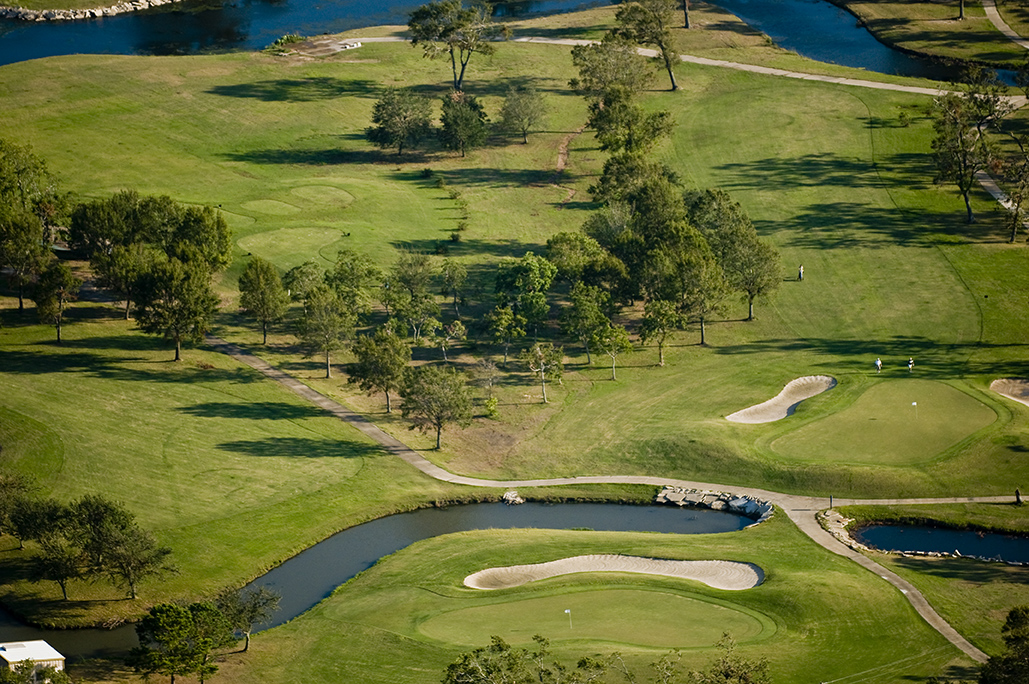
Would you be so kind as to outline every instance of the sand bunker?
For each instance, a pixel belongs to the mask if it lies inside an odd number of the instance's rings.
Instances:
[[[757,565],[727,561],[680,561],[616,555],[584,555],[538,564],[486,569],[466,577],[464,583],[467,587],[488,590],[516,587],[532,581],[568,574],[588,572],[616,572],[660,575],[695,580],[717,589],[732,590],[742,590],[755,587],[763,581],[763,571]]]
[[[835,387],[837,383],[836,379],[830,376],[819,375],[801,377],[789,382],[777,396],[767,401],[731,414],[725,418],[732,422],[752,424],[772,422],[792,415],[797,405],[802,401]]]
[[[1001,378],[993,381],[990,385],[990,390],[1023,404],[1029,406],[1029,380],[1025,379],[1011,378]]]

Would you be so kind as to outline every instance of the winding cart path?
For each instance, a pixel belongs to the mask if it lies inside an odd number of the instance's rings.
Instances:
[[[780,493],[761,489],[691,481],[655,476],[623,475],[607,475],[541,479],[509,480],[490,480],[453,474],[432,463],[402,442],[375,425],[366,418],[313,389],[294,377],[241,348],[209,334],[206,339],[208,345],[281,383],[298,395],[353,426],[388,451],[425,474],[438,480],[463,485],[494,488],[507,488],[586,484],[635,484],[655,486],[668,486],[730,492],[768,501],[782,509],[798,528],[819,545],[831,552],[849,559],[879,576],[900,590],[915,609],[929,624],[969,657],[979,662],[985,662],[988,656],[965,639],[936,612],[917,588],[893,572],[842,543],[820,525],[816,516],[819,511],[829,507],[830,501],[823,497],[811,497]],[[990,496],[911,499],[833,499],[833,505],[848,505],[935,504],[981,502],[994,503],[1010,501],[1011,497]]]

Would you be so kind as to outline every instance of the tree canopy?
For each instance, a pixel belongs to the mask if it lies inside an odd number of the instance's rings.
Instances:
[[[467,66],[473,54],[492,55],[496,52],[495,39],[508,36],[508,28],[492,20],[492,7],[487,3],[477,3],[467,8],[463,6],[462,0],[434,0],[416,9],[410,16],[408,24],[412,46],[421,46],[426,57],[433,59],[443,56],[449,57],[452,70],[454,91],[461,91]]]
[[[181,360],[181,346],[183,342],[199,342],[210,327],[219,300],[211,289],[211,274],[206,264],[195,261],[184,262],[172,257],[155,262],[139,277],[136,317],[141,329],[150,334],[159,334],[175,343],[175,361]]]
[[[402,393],[403,397],[402,410],[403,416],[413,421],[412,429],[416,428],[425,431],[434,430],[436,435],[436,449],[441,448],[441,434],[444,427],[451,424],[465,426],[471,423],[471,399],[464,376],[451,367],[423,366],[409,370]]]
[[[402,154],[405,147],[414,147],[431,133],[431,106],[428,99],[410,90],[387,87],[380,99],[373,106],[372,121],[373,125],[366,129],[366,137],[373,143],[384,149],[396,147],[398,157]]]

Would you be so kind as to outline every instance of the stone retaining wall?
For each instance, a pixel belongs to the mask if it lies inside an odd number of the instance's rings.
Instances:
[[[52,21],[81,20],[111,16],[170,4],[181,0],[132,0],[118,3],[112,6],[78,10],[55,9],[39,10],[34,10],[18,7],[0,6],[0,18],[28,21]]]
[[[727,510],[762,522],[770,518],[774,512],[774,507],[771,503],[746,496],[739,496],[731,493],[679,488],[670,486],[666,486],[656,497],[655,502],[673,504],[682,507],[700,507],[715,510]]]

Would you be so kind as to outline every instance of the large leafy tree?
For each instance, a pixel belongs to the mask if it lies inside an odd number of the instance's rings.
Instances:
[[[268,325],[283,318],[287,309],[289,298],[277,269],[272,263],[259,257],[252,257],[239,278],[240,306],[245,313],[258,321],[261,325],[263,337],[263,344],[267,344]]]
[[[670,133],[675,124],[669,111],[648,112],[634,100],[631,93],[623,87],[617,87],[609,90],[603,101],[595,101],[589,104],[590,117],[587,126],[595,131],[602,150],[632,154],[643,154],[650,150],[657,141]]]
[[[425,57],[432,59],[445,56],[449,58],[452,69],[454,91],[461,91],[467,66],[473,54],[492,55],[496,50],[495,40],[508,35],[508,28],[492,20],[492,7],[487,3],[478,3],[466,9],[461,0],[439,0],[430,2],[418,8],[411,15],[408,23],[412,46],[422,46]]]
[[[385,394],[387,413],[392,413],[391,395],[403,387],[406,369],[412,357],[411,347],[387,326],[381,326],[370,336],[360,336],[352,349],[357,360],[350,366],[348,382],[357,385],[365,392],[380,391]]]
[[[963,92],[945,94],[935,99],[931,111],[934,134],[932,145],[937,171],[934,182],[955,184],[964,201],[968,224],[976,221],[970,202],[970,194],[976,183],[977,174],[988,169],[996,157],[995,147],[987,134],[1010,110],[1010,105],[1003,95],[1003,87],[992,73],[975,67]]]
[[[683,318],[675,304],[666,300],[652,299],[646,303],[644,313],[639,332],[641,341],[646,344],[653,340],[657,343],[659,354],[659,366],[665,366],[664,348],[667,338],[675,332],[683,328]]]
[[[1029,680],[1029,606],[1017,606],[1009,611],[1001,631],[1005,647],[1004,653],[992,657],[981,667],[978,680],[979,684],[1022,684]]]
[[[405,147],[414,147],[431,132],[431,105],[428,99],[410,90],[388,87],[373,107],[371,126],[365,130],[368,140],[384,149],[396,148],[399,157],[402,153]]]
[[[326,378],[331,378],[331,353],[344,347],[353,336],[356,323],[356,313],[347,307],[338,293],[323,285],[311,291],[306,301],[304,314],[298,324],[298,337],[309,355],[323,354],[325,359]]]
[[[87,570],[90,574],[102,574],[107,567],[110,550],[115,546],[127,530],[134,525],[134,516],[119,504],[99,495],[86,495],[70,504],[68,518],[69,524],[75,538],[82,548],[85,555]]]
[[[515,313],[524,319],[527,325],[533,327],[534,337],[538,337],[538,327],[547,321],[550,307],[547,301],[547,295],[557,274],[557,267],[547,259],[528,251],[521,259],[505,259],[498,265],[495,283],[495,289],[498,302],[501,306],[512,306]]]
[[[288,270],[283,277],[283,283],[291,300],[303,302],[316,287],[323,283],[326,275],[314,261],[307,261]]]
[[[466,267],[461,263],[452,259],[444,259],[441,266],[441,274],[443,282],[443,294],[452,296],[452,299],[455,315],[460,316],[460,313],[458,305],[462,289],[468,277],[468,272]]]
[[[160,546],[152,533],[135,525],[131,525],[118,532],[115,536],[113,545],[107,550],[105,561],[105,571],[114,584],[123,586],[131,599],[137,599],[137,584],[145,578],[164,575],[176,571],[168,558],[172,551],[169,547]]]
[[[494,342],[502,345],[504,349],[504,366],[507,364],[510,346],[515,340],[525,336],[525,328],[526,322],[524,317],[514,311],[510,305],[498,306],[492,311],[486,315],[485,320],[490,334]]]
[[[382,277],[380,269],[366,256],[352,249],[341,249],[337,254],[337,258],[332,270],[325,274],[325,281],[339,296],[344,307],[358,315],[368,313],[371,309],[371,297],[368,289]]]
[[[481,146],[485,143],[488,131],[487,125],[488,121],[483,107],[476,98],[456,89],[442,98],[441,128],[439,130],[439,138],[444,147],[459,151],[464,158],[468,149]]]
[[[631,41],[610,32],[599,42],[575,46],[571,50],[573,64],[578,71],[578,77],[571,80],[569,84],[577,93],[591,102],[604,100],[608,92],[619,87],[635,95],[648,88],[653,79],[653,72],[646,59],[640,55]]]
[[[11,209],[0,206],[0,269],[7,267],[9,271],[9,278],[18,290],[19,312],[23,312],[26,287],[45,266],[51,257],[51,253],[44,240],[43,226],[39,219],[31,213],[17,208]]]
[[[523,143],[527,144],[527,135],[529,131],[542,123],[547,111],[546,103],[541,93],[531,85],[509,87],[500,114],[501,125],[503,129],[519,133],[523,136]]]
[[[71,268],[64,262],[55,259],[42,271],[36,284],[34,297],[41,322],[55,325],[57,342],[62,343],[62,331],[63,315],[68,304],[75,299],[83,282],[73,274]]]
[[[561,319],[562,329],[582,343],[587,354],[587,363],[592,365],[590,342],[596,334],[609,324],[609,318],[612,307],[609,294],[597,287],[578,282],[574,285],[569,295],[570,303],[562,312]]]
[[[84,576],[83,556],[81,549],[75,544],[60,530],[50,528],[39,540],[39,553],[30,559],[29,580],[33,582],[50,581],[57,583],[61,590],[64,600],[68,600],[68,583]]]
[[[31,148],[0,138],[0,216],[9,211],[30,213],[38,218],[44,230],[44,240],[46,244],[53,243],[54,229],[67,210],[67,198],[59,194],[57,181],[49,170],[45,161],[34,153]]]
[[[673,92],[678,89],[673,67],[679,60],[679,56],[674,47],[671,29],[675,22],[673,17],[677,11],[676,0],[636,0],[621,5],[616,15],[616,19],[620,25],[619,33],[631,41],[643,45],[651,45],[657,49],[667,71]]]
[[[136,317],[141,329],[150,334],[159,334],[175,343],[175,361],[181,361],[181,347],[183,342],[199,342],[210,327],[218,301],[211,289],[211,275],[208,265],[200,261],[192,260],[184,262],[173,257],[153,263],[138,279]]]
[[[244,652],[248,651],[254,626],[268,622],[278,609],[281,595],[263,586],[249,589],[225,590],[219,594],[216,600],[216,604],[228,620],[231,627],[244,635],[245,639]]]
[[[140,645],[131,650],[128,663],[146,678],[156,674],[168,676],[173,684],[176,676],[183,676],[195,673],[202,662],[203,654],[197,651],[195,640],[196,632],[192,615],[188,607],[170,604],[160,604],[152,608],[135,626]]]
[[[402,410],[403,416],[413,421],[413,427],[425,431],[436,431],[436,450],[441,449],[441,434],[444,427],[453,424],[463,426],[470,425],[472,404],[470,395],[464,376],[451,367],[423,366],[409,371],[402,393],[403,397]]]

